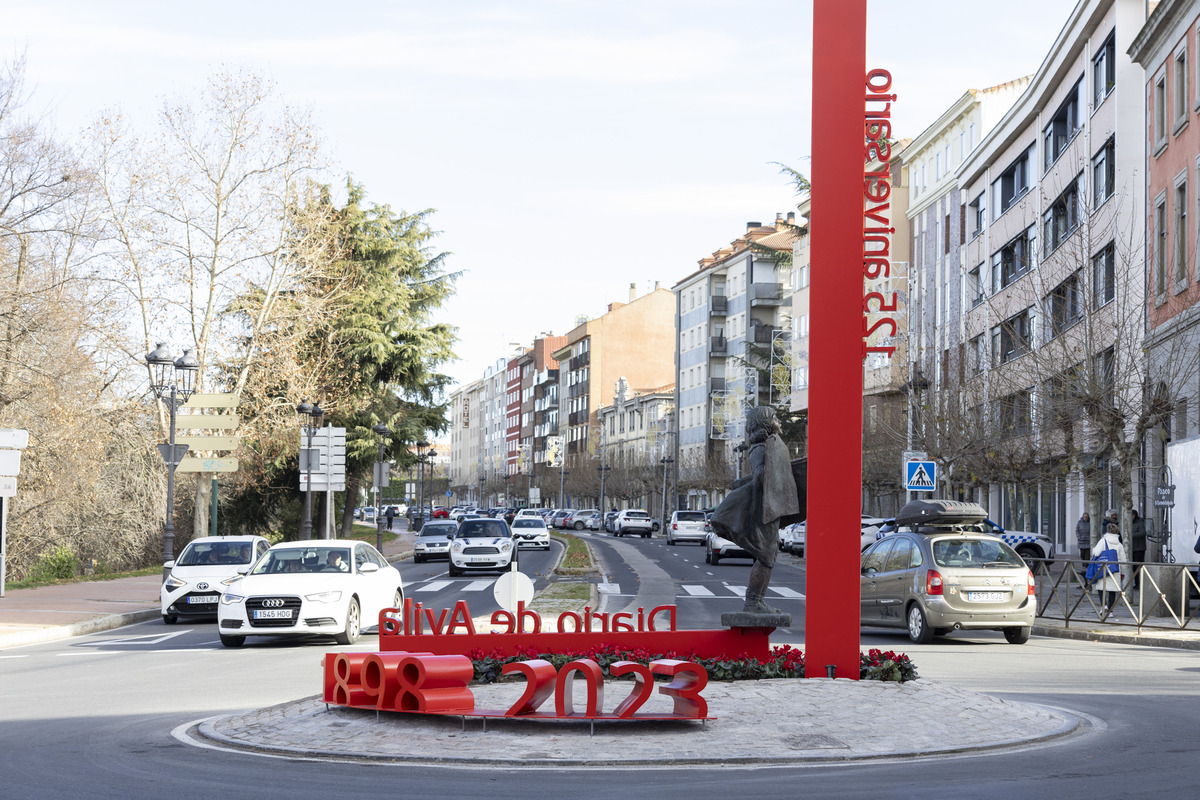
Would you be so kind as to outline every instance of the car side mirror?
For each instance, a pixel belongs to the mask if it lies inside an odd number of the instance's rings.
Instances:
[[[862,574],[869,576],[874,576],[877,572],[876,568],[872,567],[866,567],[862,569]]]
[[[164,562],[163,567],[164,570],[169,570],[174,567],[176,562],[173,560]]]
[[[366,562],[359,567],[359,572],[362,574],[367,574],[376,572],[380,569],[378,565],[373,562]]]
[[[247,574],[252,566],[250,565],[242,565],[237,568],[237,573],[243,575]]]

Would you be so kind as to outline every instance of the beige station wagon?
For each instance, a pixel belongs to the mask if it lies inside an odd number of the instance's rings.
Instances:
[[[958,630],[1002,630],[1008,643],[1019,644],[1028,641],[1036,613],[1035,583],[1031,571],[1013,549],[995,537],[968,530],[986,516],[982,507],[972,503],[934,500],[909,502],[897,516],[898,531],[886,536],[863,552],[861,567],[860,623],[864,626],[905,627],[912,642],[927,643],[934,637]]]

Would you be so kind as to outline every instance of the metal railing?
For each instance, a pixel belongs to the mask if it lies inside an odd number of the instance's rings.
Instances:
[[[1037,585],[1038,618],[1062,621],[1065,625],[1100,622],[1128,627],[1175,630],[1187,630],[1192,622],[1200,623],[1200,604],[1191,610],[1192,593],[1200,594],[1200,586],[1194,571],[1197,565],[1153,563],[1119,562],[1118,567],[1125,577],[1111,612],[1100,599],[1100,589],[1086,581],[1087,562],[1025,558],[1033,571]]]

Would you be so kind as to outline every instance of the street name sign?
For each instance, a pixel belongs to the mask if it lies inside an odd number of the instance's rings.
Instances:
[[[184,458],[176,469],[176,473],[203,473],[236,472],[238,468],[238,458]]]

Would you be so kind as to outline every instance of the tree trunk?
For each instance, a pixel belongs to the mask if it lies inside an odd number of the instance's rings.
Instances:
[[[361,479],[347,476],[346,491],[345,496],[346,498],[340,523],[340,536],[347,539],[351,534],[354,522],[354,508],[358,498]]]
[[[194,495],[193,526],[193,538],[207,537],[210,533],[211,483],[211,475],[204,473],[196,473],[197,480]]]

